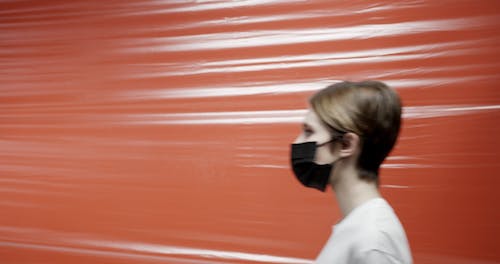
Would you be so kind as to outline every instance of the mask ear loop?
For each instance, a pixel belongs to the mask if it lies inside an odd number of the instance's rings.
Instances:
[[[315,146],[320,147],[321,147],[327,144],[335,141],[339,139],[342,140],[343,140],[343,138],[346,132],[340,132],[343,134],[334,136],[330,140],[321,144],[318,144]]]

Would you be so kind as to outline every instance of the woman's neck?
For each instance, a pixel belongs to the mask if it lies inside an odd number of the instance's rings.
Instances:
[[[357,171],[352,170],[350,171],[346,171],[342,173],[341,177],[336,177],[337,180],[331,183],[336,197],[337,202],[340,208],[343,217],[345,217],[353,210],[357,207],[365,202],[374,198],[380,198],[381,196],[376,183],[360,179]]]

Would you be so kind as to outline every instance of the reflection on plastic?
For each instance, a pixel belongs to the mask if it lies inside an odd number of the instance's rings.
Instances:
[[[0,161],[0,261],[8,263],[39,263],[41,259],[51,263],[312,263],[340,215],[331,196],[302,188],[291,175],[288,163],[288,144],[297,136],[310,94],[338,80],[381,79],[396,88],[404,101],[404,126],[396,149],[383,165],[381,189],[385,197],[391,201],[406,228],[416,263],[500,263],[497,239],[500,235],[498,178],[500,91],[496,86],[499,80],[500,6],[493,1],[398,1],[333,2],[329,1],[134,1],[71,1],[3,1],[0,5],[0,145],[2,150]]]

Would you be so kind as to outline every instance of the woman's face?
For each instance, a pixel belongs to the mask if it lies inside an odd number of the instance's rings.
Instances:
[[[321,122],[319,118],[316,114],[312,109],[308,109],[307,113],[304,120],[302,131],[299,135],[294,142],[295,143],[314,142],[318,145],[322,144],[331,140],[332,137],[326,126]],[[315,162],[318,164],[325,164],[334,162],[338,157],[337,143],[331,142],[319,147],[318,147],[316,151]]]

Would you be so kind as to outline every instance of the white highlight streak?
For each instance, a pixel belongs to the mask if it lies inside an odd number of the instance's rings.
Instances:
[[[154,10],[142,11],[137,12],[128,14],[126,15],[145,15],[162,14],[177,13],[194,12],[212,10],[226,9],[233,8],[239,8],[247,6],[266,5],[272,5],[280,3],[284,3],[299,2],[303,0],[285,0],[250,0],[228,1],[201,1],[199,0],[184,6],[175,8],[163,8],[165,9],[158,8]],[[171,0],[165,1],[155,1],[154,4],[170,3],[174,2]]]
[[[308,259],[262,254],[230,251],[171,246],[123,241],[117,241],[98,239],[89,239],[87,235],[80,235],[72,233],[59,233],[48,230],[32,228],[24,228],[4,226],[0,226],[0,234],[4,237],[14,237],[17,239],[6,241],[0,240],[0,248],[10,247],[13,248],[24,248],[57,252],[108,257],[123,257],[135,259],[168,261],[168,263],[220,263],[220,259],[231,260],[239,260],[272,263],[305,264],[310,264],[314,262]],[[194,258],[203,258],[203,260],[192,259]],[[188,258],[183,258],[180,256],[188,256]]]
[[[250,111],[228,112],[214,112],[192,113],[160,114],[137,115],[133,115],[133,119],[139,121],[134,121],[131,123],[138,124],[194,124],[198,125],[203,124],[234,124],[241,123],[245,124],[264,123],[297,123],[302,121],[307,110],[274,110],[272,111]]]
[[[204,34],[185,36],[157,38],[152,38],[145,40],[136,40],[133,46],[140,46],[137,48],[128,48],[124,50],[127,52],[143,52],[160,51],[171,52],[197,50],[204,50],[253,47],[316,42],[342,40],[357,39],[365,39],[388,36],[413,34],[440,31],[462,30],[483,25],[488,17],[476,17],[474,18],[464,18],[406,22],[387,24],[375,24],[336,28],[315,28],[288,30],[266,30],[246,32],[237,32]]]
[[[257,254],[253,254],[240,252],[224,251],[201,249],[188,248],[174,247],[154,245],[142,244],[120,244],[120,248],[124,247],[143,252],[166,254],[186,255],[190,255],[208,257],[214,257],[224,259],[230,259],[247,260],[259,262],[286,263],[292,264],[295,263],[299,264],[306,263],[312,263],[312,261],[310,260],[295,258],[274,256],[270,255]]]
[[[142,73],[123,76],[123,78],[140,78],[170,76],[179,76],[203,74],[216,73],[241,72],[258,71],[307,67],[313,67],[339,65],[343,65],[355,63],[376,63],[438,57],[446,57],[477,53],[482,51],[477,49],[484,41],[478,41],[466,41],[432,44],[408,46],[354,51],[327,53],[316,53],[312,54],[242,59],[202,62],[190,62],[175,64],[148,64],[148,70]]]
[[[400,185],[381,185],[382,188],[391,188],[404,189],[411,188],[410,186]]]
[[[411,119],[424,118],[430,118],[444,116],[450,116],[461,115],[473,112],[485,111],[492,110],[500,110],[500,105],[480,105],[474,106],[446,105],[436,106],[428,106],[406,107],[403,110],[403,117]]]
[[[302,19],[308,19],[330,17],[346,16],[346,14],[355,13],[359,14],[372,13],[387,10],[393,10],[406,9],[418,6],[418,3],[396,3],[392,4],[385,4],[382,6],[375,5],[370,7],[363,4],[349,8],[346,7],[341,10],[331,10],[317,9],[309,11],[307,10],[301,10],[297,13],[277,14],[269,14],[249,16],[238,16],[204,20],[200,22],[193,22],[181,24],[169,25],[164,27],[141,29],[140,32],[157,32],[175,29],[182,29],[201,28],[217,26],[246,25],[256,23],[261,23],[279,21],[290,21]],[[143,14],[148,15],[162,13],[168,13],[192,11],[204,11],[200,8],[200,4],[196,5],[197,10],[193,9],[189,10],[185,7],[178,8],[160,9],[153,3],[152,10],[128,13],[120,13],[124,16]],[[272,5],[280,4],[279,2],[275,4],[271,1],[261,1],[262,5],[274,4]],[[231,8],[235,6],[227,6],[227,4],[235,4],[230,2],[224,2],[227,7]],[[142,7],[148,3],[140,3],[137,7]],[[281,1],[285,4],[288,4],[292,1],[288,0],[289,1]],[[251,3],[251,7],[255,7],[257,3]],[[173,0],[168,0],[168,3],[172,3]]]
[[[256,84],[252,86],[225,87],[182,89],[172,89],[139,93],[135,94],[127,94],[124,96],[130,96],[134,98],[203,98],[210,97],[233,96],[242,96],[266,94],[287,93],[310,91],[317,91],[319,87],[324,87],[335,82],[331,80],[327,81],[323,81],[310,82],[304,83]]]
[[[208,258],[230,259],[274,263],[301,264],[309,264],[314,262],[307,259],[287,257],[278,256],[230,251],[214,250],[180,247],[159,245],[140,243],[120,243],[96,241],[88,241],[83,243],[94,246],[97,245],[105,248],[109,248],[121,250],[130,250],[142,253],[152,254],[173,255],[184,255]],[[82,242],[80,239],[78,242]]]
[[[63,246],[49,245],[28,243],[10,242],[6,242],[0,241],[0,247],[20,248],[38,250],[62,253],[67,253],[79,255],[95,256],[99,256],[105,258],[126,258],[131,260],[144,261],[150,261],[154,260],[171,263],[199,264],[216,264],[217,262],[205,260],[195,260],[175,258],[176,257],[158,256],[146,255],[134,253],[117,252],[113,252],[108,250],[94,249],[78,248]]]
[[[233,87],[188,88],[175,88],[135,92],[127,92],[120,95],[122,97],[132,98],[135,100],[139,99],[160,98],[201,98],[212,97],[235,96],[242,96],[268,94],[296,93],[301,92],[317,91],[338,81],[339,80],[314,80],[309,82],[285,83],[254,83],[246,85],[240,85]],[[409,79],[385,80],[388,85],[397,89],[408,88],[424,88],[428,87],[472,81],[486,80],[497,77],[495,75],[485,75],[481,76],[472,76],[443,78]]]
[[[184,124],[195,125],[218,124],[261,124],[270,123],[274,124],[279,123],[298,123],[302,122],[307,111],[306,109],[301,109],[297,110],[281,110],[259,111],[214,112],[189,113],[157,114],[129,115],[129,119],[128,124]],[[441,106],[428,106],[406,107],[403,110],[403,118],[414,119],[428,118],[461,115],[484,111],[491,111],[500,110],[500,105],[478,105],[474,106],[460,105],[443,105]],[[413,164],[387,164],[384,166],[393,168],[414,166]]]

